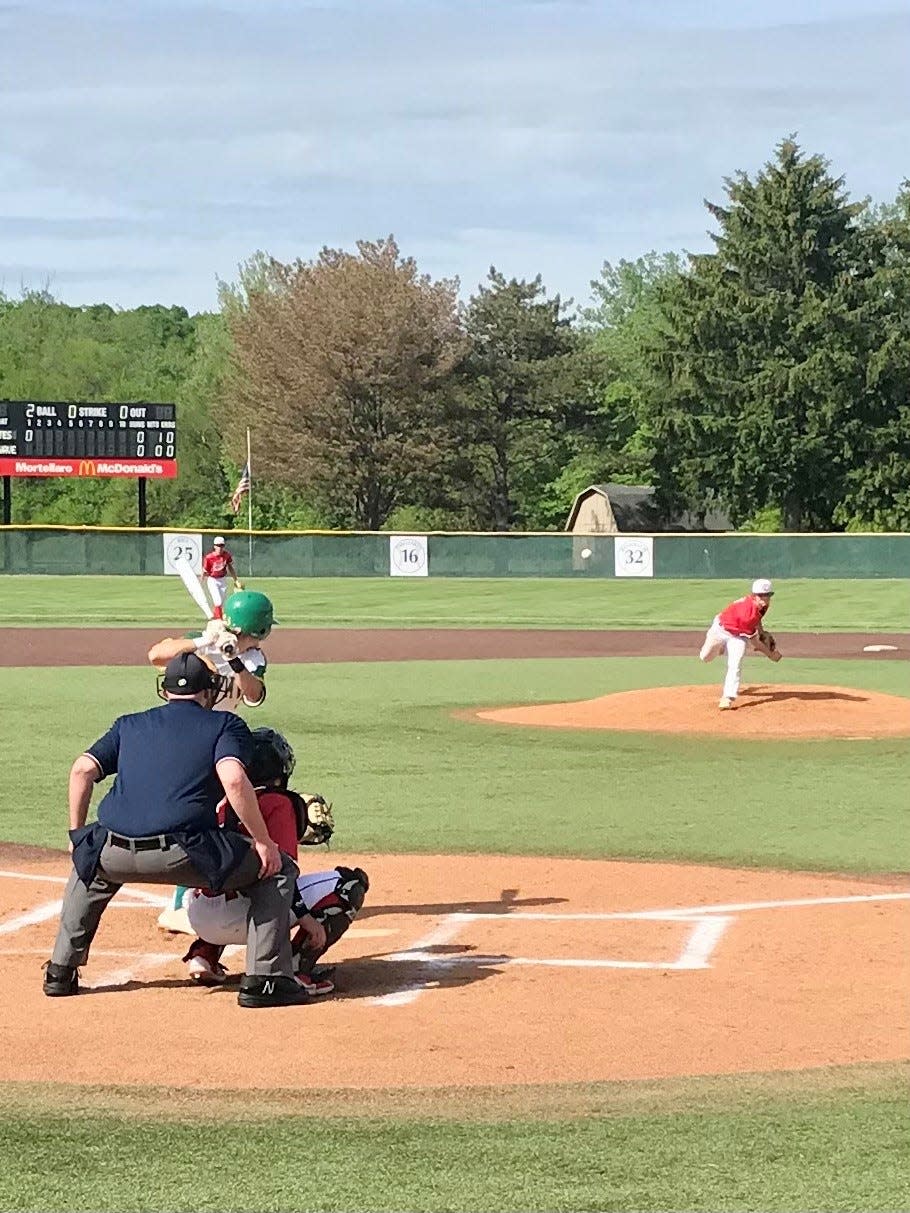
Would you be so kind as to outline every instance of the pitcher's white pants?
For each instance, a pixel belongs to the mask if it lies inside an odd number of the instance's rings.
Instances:
[[[192,889],[185,895],[184,904],[191,925],[197,936],[207,942],[218,945],[225,945],[245,942],[247,938],[247,917],[250,901],[241,893],[228,899],[224,894],[213,897],[206,896],[197,889]],[[310,909],[335,889],[340,876],[336,869],[329,871],[302,875],[297,878],[297,885],[306,906]],[[296,920],[292,914],[291,923],[292,927]]]
[[[722,693],[723,698],[735,699],[738,695],[740,686],[742,661],[747,651],[752,647],[750,638],[735,635],[730,633],[720,625],[719,618],[715,617],[707,631],[699,655],[702,662],[708,662],[726,651],[727,667]]]

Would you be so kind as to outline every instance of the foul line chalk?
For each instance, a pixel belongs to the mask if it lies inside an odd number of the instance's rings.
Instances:
[[[62,908],[62,899],[37,906],[31,910],[0,923],[0,935],[11,934],[19,931],[29,926],[46,921],[59,915]]]
[[[810,908],[816,906],[886,901],[910,900],[910,890],[892,893],[880,893],[720,904],[617,912],[561,913],[531,912],[495,913],[456,912],[450,916],[457,921],[466,922],[483,919],[494,919],[540,921],[583,921],[673,919],[678,918],[697,917],[701,915],[737,913],[767,909],[792,908]]]

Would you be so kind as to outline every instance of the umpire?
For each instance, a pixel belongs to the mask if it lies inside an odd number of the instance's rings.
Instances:
[[[85,964],[103,912],[122,884],[132,882],[207,887],[217,892],[242,890],[249,899],[246,976],[242,979],[238,1001],[242,1007],[284,1006],[308,1002],[306,993],[294,978],[290,940],[290,910],[298,868],[269,836],[245,768],[252,755],[252,737],[246,724],[235,714],[210,711],[225,689],[223,680],[195,654],[182,653],[168,663],[158,690],[166,705],[118,718],[107,732],[73,763],[69,781],[70,835],[73,867],[64,896],[58,933],[51,960],[44,967],[43,992],[50,997],[76,995],[79,985],[77,966]],[[223,790],[251,838],[217,827],[216,807]],[[85,825],[94,783],[116,774],[115,782],[99,804],[97,822]]]

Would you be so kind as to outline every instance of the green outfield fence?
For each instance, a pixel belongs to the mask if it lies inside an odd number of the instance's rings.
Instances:
[[[750,578],[754,576],[820,578],[902,578],[910,575],[910,534],[681,534],[646,536],[577,535],[568,533],[431,533],[418,537],[378,532],[230,532],[227,536],[239,573],[266,577],[388,577],[396,560],[393,551],[412,553],[403,564],[408,573],[419,567],[426,575],[446,577],[576,577],[653,576],[659,578]],[[175,531],[61,527],[0,527],[0,572],[8,574],[163,574],[165,545],[174,542]],[[215,531],[195,533],[197,545],[208,551]]]

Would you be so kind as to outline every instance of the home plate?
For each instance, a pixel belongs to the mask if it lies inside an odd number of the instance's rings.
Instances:
[[[898,651],[898,646],[886,644],[873,644],[864,646],[862,651],[867,652],[877,652]]]

